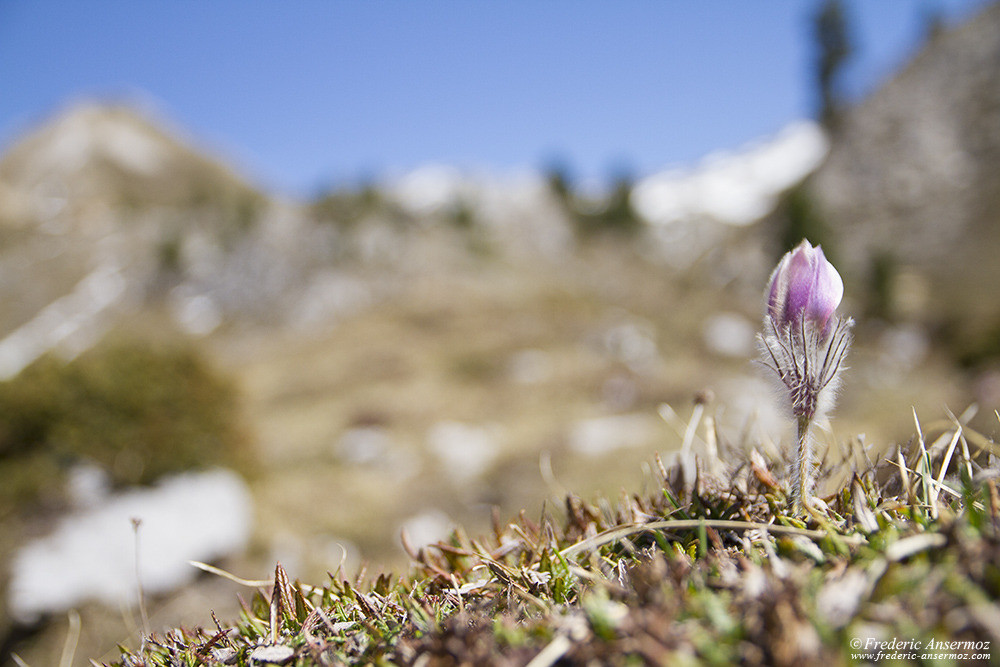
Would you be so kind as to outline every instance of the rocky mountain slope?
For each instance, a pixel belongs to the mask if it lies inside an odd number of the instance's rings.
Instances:
[[[873,312],[888,319],[919,321],[946,336],[960,357],[970,361],[997,355],[996,333],[1000,332],[1000,302],[993,293],[1000,276],[1000,264],[996,260],[1000,242],[1000,4],[993,4],[966,25],[934,34],[916,57],[867,99],[846,112],[825,165],[811,178],[809,188],[825,220],[829,244],[848,273],[873,289]]]
[[[162,121],[153,121],[127,107],[110,104],[83,103],[66,109],[12,146],[0,162],[0,184],[2,221],[7,227],[49,223],[55,228],[59,219],[76,222],[73,231],[99,228],[102,215],[109,216],[119,210],[163,206],[174,208],[199,206],[210,200],[255,196],[251,186],[221,163],[161,129]]]
[[[67,109],[14,144],[0,160],[0,303],[0,332],[7,336],[0,344],[0,373],[9,377],[40,352],[57,347],[72,353],[86,347],[111,324],[115,314],[141,301],[170,272],[180,243],[209,239],[212,246],[237,238],[250,225],[267,200],[227,167],[161,129],[159,125],[126,107],[87,103]]]

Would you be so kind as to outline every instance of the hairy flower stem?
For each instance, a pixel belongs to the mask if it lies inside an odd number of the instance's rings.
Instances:
[[[810,500],[813,483],[813,442],[811,432],[812,423],[823,417],[832,406],[851,339],[852,320],[830,316],[828,330],[823,330],[803,319],[793,324],[780,325],[768,314],[764,321],[764,333],[757,336],[762,354],[761,363],[774,372],[787,394],[788,406],[797,427],[796,455],[791,467],[791,485],[789,499],[796,514],[815,514]]]
[[[802,414],[797,420],[797,455],[795,467],[793,474],[792,497],[792,505],[794,514],[800,514],[805,510],[811,510],[811,504],[809,500],[811,488],[813,455],[810,431],[811,418]]]

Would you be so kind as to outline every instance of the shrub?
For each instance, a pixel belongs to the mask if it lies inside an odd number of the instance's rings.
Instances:
[[[623,237],[632,237],[638,234],[643,227],[643,222],[633,208],[631,202],[632,185],[629,179],[622,177],[617,180],[612,191],[602,203],[592,211],[574,204],[571,208],[571,212],[578,236],[582,239],[607,234]]]
[[[244,441],[235,386],[212,371],[191,346],[159,346],[133,341],[106,341],[69,363],[50,356],[43,357],[11,380],[0,384],[0,465],[9,477],[9,487],[18,489],[18,497],[2,500],[28,502],[41,496],[44,476],[35,475],[39,469],[60,470],[77,461],[88,461],[104,467],[115,485],[148,483],[166,474],[207,465],[244,465]],[[62,487],[48,478],[48,487]]]

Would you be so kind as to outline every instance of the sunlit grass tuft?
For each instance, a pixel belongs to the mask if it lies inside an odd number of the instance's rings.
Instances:
[[[255,589],[238,620],[210,628],[180,629],[148,638],[142,651],[123,650],[117,664],[476,664],[499,665],[712,663],[803,664],[855,662],[856,646],[872,641],[941,639],[999,644],[1000,506],[991,443],[955,417],[929,444],[919,419],[913,443],[873,462],[853,455],[821,467],[821,480],[838,480],[806,523],[791,512],[782,461],[768,459],[754,448],[678,454],[667,464],[656,461],[657,487],[646,493],[588,502],[572,494],[534,519],[523,513],[508,522],[495,515],[492,530],[474,538],[458,527],[448,540],[417,549],[402,537],[413,563],[407,575],[334,572],[319,586],[290,581],[280,563],[268,581],[234,580]]]

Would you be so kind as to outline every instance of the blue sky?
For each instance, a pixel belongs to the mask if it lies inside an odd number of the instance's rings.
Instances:
[[[774,133],[793,120],[812,116],[815,109],[811,21],[819,0],[604,0],[480,0],[169,0],[0,0],[0,150],[19,134],[74,100],[93,98],[135,100],[229,160],[258,184],[291,194],[312,194],[325,185],[351,182],[436,161],[502,171],[561,163],[579,178],[605,177],[623,171],[639,176]],[[926,14],[939,11],[950,24],[974,14],[987,0],[846,0],[857,50],[845,83],[856,97],[875,86],[921,42]]]

